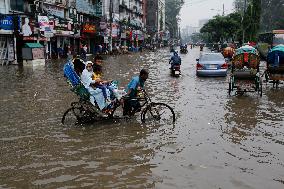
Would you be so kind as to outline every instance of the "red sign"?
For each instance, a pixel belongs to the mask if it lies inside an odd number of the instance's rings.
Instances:
[[[47,41],[47,38],[41,37],[37,38],[39,37],[23,37],[23,40],[26,41],[38,41],[36,40],[43,41]]]
[[[95,25],[89,24],[85,24],[83,27],[83,32],[88,33],[95,33],[96,32],[96,28]]]

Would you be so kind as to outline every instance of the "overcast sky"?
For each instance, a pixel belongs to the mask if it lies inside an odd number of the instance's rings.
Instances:
[[[235,0],[185,0],[185,3],[181,11],[181,20],[180,25],[181,23],[181,28],[185,27],[187,25],[194,26],[198,26],[198,22],[200,19],[204,19],[211,18],[215,15],[220,14],[222,14],[223,4],[225,5],[225,14],[227,14],[233,12],[233,1]]]

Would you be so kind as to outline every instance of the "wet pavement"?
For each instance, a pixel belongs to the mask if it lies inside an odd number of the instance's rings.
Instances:
[[[218,188],[252,188],[256,189],[277,188],[284,188],[284,88],[274,89],[269,85],[264,85],[264,94],[262,98],[255,94],[250,94],[240,97],[234,96],[230,97],[227,92],[228,84],[228,78],[199,78],[195,76],[195,60],[200,55],[197,48],[192,50],[186,55],[182,55],[182,75],[179,79],[170,77],[168,61],[169,53],[167,48],[154,53],[127,55],[107,58],[104,66],[105,78],[118,79],[121,86],[125,86],[133,74],[137,74],[142,67],[151,70],[146,86],[154,101],[167,103],[174,108],[177,116],[177,121],[175,125],[155,124],[141,124],[139,118],[128,121],[95,123],[91,125],[72,127],[64,126],[60,123],[62,115],[72,101],[76,101],[77,97],[72,93],[63,76],[62,70],[63,62],[51,62],[44,67],[30,68],[20,68],[16,66],[0,67],[0,184],[0,188],[164,188]]]

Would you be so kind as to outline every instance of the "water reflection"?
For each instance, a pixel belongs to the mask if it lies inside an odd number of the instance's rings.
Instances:
[[[154,101],[163,102],[173,106],[178,117],[176,125],[156,124],[141,124],[138,117],[130,121],[112,122],[103,122],[77,127],[65,127],[60,124],[62,114],[69,107],[71,102],[79,100],[71,91],[62,74],[63,61],[51,61],[43,67],[32,68],[9,66],[11,67],[0,67],[0,117],[1,121],[0,144],[0,188],[121,188],[187,188],[191,186],[195,188],[282,188],[284,160],[283,141],[283,115],[283,89],[272,90],[268,87],[264,89],[265,95],[261,98],[253,94],[243,97],[228,97],[226,93],[227,83],[225,78],[195,78],[195,60],[199,54],[197,47],[184,56],[182,68],[182,76],[178,78],[172,78],[169,71],[168,58],[169,54],[168,49],[152,53],[125,55],[118,57],[105,57],[104,68],[104,79],[117,79],[122,88],[130,81],[132,76],[138,74],[141,68],[146,68],[150,70],[150,77],[146,83],[147,89]],[[210,180],[204,182],[204,175]]]
[[[238,97],[232,98],[227,102],[225,108],[227,112],[224,117],[225,119],[226,127],[222,129],[225,134],[229,135],[229,139],[234,143],[242,143],[243,140],[247,140],[250,136],[255,135],[254,130],[257,125],[258,121],[258,113],[259,99],[256,98],[256,99],[250,96],[246,96],[242,97]]]

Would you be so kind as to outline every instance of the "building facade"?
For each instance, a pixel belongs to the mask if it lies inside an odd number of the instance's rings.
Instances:
[[[151,40],[155,42],[153,43],[161,43],[161,41],[167,41],[168,39],[169,33],[170,32],[166,31],[165,14],[165,0],[147,0],[146,6],[147,4],[146,11],[146,25],[147,31],[151,37],[152,38]]]
[[[87,45],[89,53],[96,53],[97,46],[104,45],[106,48],[110,46],[120,45],[136,47],[143,45],[150,34],[158,39],[165,30],[165,0],[44,0],[0,0],[0,60],[4,59],[9,61],[16,60],[21,61],[22,55],[22,48],[28,43],[41,43],[45,48],[44,52],[47,58],[53,58],[66,57],[67,53],[79,54],[82,45]],[[3,50],[8,48],[7,52]]]

